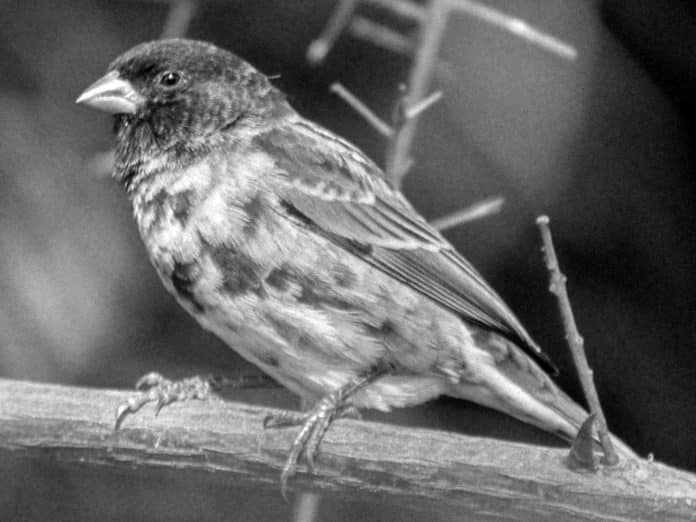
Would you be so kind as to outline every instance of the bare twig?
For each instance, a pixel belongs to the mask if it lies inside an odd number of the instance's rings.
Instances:
[[[422,113],[429,109],[433,105],[439,101],[442,97],[442,91],[435,91],[420,101],[410,106],[405,107],[405,115],[406,119],[412,119],[418,117]]]
[[[181,37],[185,35],[198,9],[197,0],[173,0],[170,5],[163,29],[160,35],[162,39],[168,38]]]
[[[548,216],[540,216],[536,219],[542,237],[546,266],[550,275],[550,291],[556,296],[565,331],[567,340],[591,413],[596,414],[597,420],[598,432],[604,453],[606,464],[613,465],[619,462],[609,434],[605,417],[603,413],[593,379],[593,372],[588,363],[584,348],[584,341],[578,330],[567,292],[565,275],[561,272],[552,239]]]
[[[523,20],[509,15],[499,10],[471,0],[448,0],[452,11],[466,14],[504,30],[538,47],[567,60],[576,60],[577,52],[575,48],[559,39],[532,26]]]
[[[363,102],[339,83],[335,82],[330,87],[330,91],[336,94],[355,110],[359,114],[378,132],[385,137],[391,137],[393,134],[393,129],[377,115]]]
[[[656,462],[631,460],[593,475],[574,472],[565,465],[566,450],[465,435],[352,420],[338,420],[327,432],[313,473],[306,472],[303,465],[288,486],[296,490],[311,489],[356,501],[369,500],[436,512],[441,519],[588,520],[692,520],[696,496],[696,476]],[[172,404],[155,417],[149,408],[128,419],[119,432],[113,432],[113,414],[117,406],[133,395],[131,391],[99,390],[4,380],[0,379],[0,459],[40,459],[42,467],[69,464],[95,469],[117,468],[134,476],[172,470],[192,481],[202,476],[237,486],[266,487],[279,498],[279,475],[296,430],[263,430],[262,419],[274,410],[215,399]]]
[[[423,21],[427,16],[427,12],[425,8],[415,2],[408,0],[363,0],[365,3],[370,4],[391,12],[399,17],[418,22]]]
[[[500,212],[504,203],[504,198],[497,196],[482,200],[470,206],[430,221],[430,223],[436,230],[443,231],[473,221],[491,216]]]
[[[443,35],[446,28],[449,11],[446,0],[429,0],[426,19],[421,23],[418,49],[409,75],[408,90],[403,100],[403,108],[409,107],[421,101],[427,94]],[[410,151],[415,134],[418,117],[406,119],[401,128],[397,131],[387,159],[385,171],[395,186],[400,188],[403,177],[407,171],[410,161]]]
[[[572,60],[577,59],[577,52],[575,48],[556,37],[536,28],[523,20],[481,3],[468,0],[447,0],[448,7],[455,13],[465,14],[506,31],[536,46],[565,59]],[[400,17],[416,21],[422,21],[427,16],[423,8],[411,2],[400,0],[363,0],[367,3],[373,4],[390,11]]]
[[[396,54],[410,55],[415,51],[416,43],[413,38],[404,35],[399,32],[384,25],[359,15],[354,15],[348,27],[348,31],[350,35],[358,39],[369,42],[377,46],[388,50]]]
[[[412,55],[416,49],[416,40],[409,36],[405,36],[395,30],[373,21],[367,18],[356,14],[353,17],[348,28],[349,34],[355,38],[365,41],[394,53],[402,55]],[[437,81],[450,84],[454,82],[456,78],[449,63],[439,59],[435,66],[434,74]]]
[[[307,60],[312,65],[317,65],[323,61],[337,39],[349,23],[357,5],[360,0],[339,0],[337,6],[327,24],[319,37],[312,41],[307,51]]]

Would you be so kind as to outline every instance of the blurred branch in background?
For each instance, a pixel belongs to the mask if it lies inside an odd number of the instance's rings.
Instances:
[[[161,39],[182,37],[187,33],[191,23],[196,15],[200,2],[196,0],[172,0],[166,20],[160,36]]]
[[[311,43],[307,52],[307,60],[314,66],[323,61],[343,31],[350,25],[352,35],[364,39],[393,51],[401,52],[410,51],[414,57],[409,76],[406,92],[403,97],[402,107],[413,107],[425,97],[433,76],[440,62],[438,56],[441,43],[451,13],[460,13],[472,16],[484,22],[503,29],[530,43],[566,59],[573,60],[578,56],[576,50],[566,43],[531,26],[524,21],[482,4],[466,0],[429,0],[425,5],[407,0],[340,0],[332,16],[320,36]],[[417,115],[403,120],[389,148],[385,168],[388,177],[398,189],[412,162],[410,152],[417,126]],[[398,17],[414,21],[418,24],[417,44],[411,44],[412,38],[401,37],[399,33],[361,17],[351,23],[359,3],[371,4],[389,11]]]
[[[597,474],[576,473],[563,464],[566,450],[421,429],[409,429],[376,423],[343,420],[336,422],[324,440],[314,474],[301,473],[289,483],[293,488],[309,488],[346,498],[379,501],[466,518],[497,517],[520,520],[559,519],[590,520],[691,520],[696,502],[696,476],[656,462],[631,460]],[[145,414],[129,418],[120,431],[114,434],[111,412],[130,396],[129,392],[101,390],[0,380],[0,454],[3,459],[47,459],[89,466],[119,467],[124,470],[173,469],[190,477],[197,472],[213,472],[229,484],[271,488],[279,495],[279,476],[294,430],[263,431],[262,420],[271,410],[219,400],[174,405],[155,418]]]
[[[439,231],[443,231],[473,221],[491,216],[500,212],[504,203],[504,198],[497,196],[495,197],[487,198],[468,207],[456,211],[431,221],[431,225]],[[342,99],[361,116],[382,136],[390,139],[390,146],[398,134],[393,127],[388,124],[372,111],[367,105],[339,83],[333,83],[329,89]],[[403,120],[415,118],[439,100],[442,96],[442,91],[436,91],[412,107],[404,107],[403,99],[398,100],[395,112],[402,115],[395,117],[397,126],[399,117]]]
[[[468,0],[442,0],[432,1],[425,7],[411,0],[339,0],[333,15],[323,32],[310,46],[307,57],[311,63],[316,64],[322,62],[342,32],[348,27],[353,36],[360,37],[364,34],[365,20],[361,17],[353,15],[359,3],[371,4],[390,12],[399,18],[410,20],[422,24],[428,19],[434,3],[440,4],[439,8],[456,13],[467,15],[508,32],[533,45],[567,60],[577,59],[577,51],[573,46],[554,36],[534,27],[523,20],[481,3]],[[392,34],[384,47],[391,50],[403,48],[408,40],[403,40]],[[369,30],[369,35],[376,35],[377,41],[367,38],[376,44],[381,38],[380,31]],[[357,21],[357,30],[353,25]]]

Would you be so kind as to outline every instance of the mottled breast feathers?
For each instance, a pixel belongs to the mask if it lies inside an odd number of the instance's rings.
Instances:
[[[465,320],[490,329],[514,341],[550,372],[557,373],[557,369],[531,338],[511,311],[468,261],[456,252],[449,242],[423,219],[400,193],[391,187],[378,167],[355,147],[315,124],[296,116],[297,120],[281,125],[277,125],[254,138],[254,145],[274,158],[277,172],[285,182],[278,190],[282,200],[315,226],[317,230],[362,259],[457,314]]]

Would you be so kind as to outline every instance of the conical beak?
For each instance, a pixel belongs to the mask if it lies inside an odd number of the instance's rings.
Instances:
[[[135,114],[139,108],[145,101],[143,96],[137,92],[131,83],[121,78],[117,71],[112,71],[98,80],[90,86],[77,98],[76,103],[86,105],[113,114]]]

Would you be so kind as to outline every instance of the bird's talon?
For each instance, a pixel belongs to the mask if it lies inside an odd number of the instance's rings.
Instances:
[[[313,451],[306,451],[305,453],[305,457],[309,472],[314,474],[315,470],[315,460],[314,462],[315,452]]]
[[[155,372],[150,372],[139,379],[136,384],[136,389],[140,392],[117,407],[115,429],[118,430],[127,416],[136,413],[145,405],[149,403],[154,403],[154,412],[156,418],[164,407],[174,402],[181,402],[193,399],[205,400],[211,388],[207,378],[198,376],[177,381],[172,381]]]
[[[291,475],[290,471],[284,468],[281,474],[280,480],[281,488],[281,494],[285,502],[289,504],[289,500],[287,494],[287,484],[288,480],[293,473]]]
[[[129,410],[129,406],[126,404],[122,404],[118,406],[116,413],[116,418],[114,426],[114,431],[118,431],[126,415]]]

